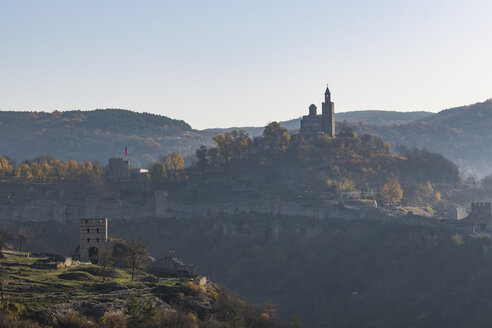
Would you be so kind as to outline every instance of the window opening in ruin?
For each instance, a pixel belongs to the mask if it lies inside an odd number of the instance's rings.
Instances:
[[[90,242],[90,238],[87,238],[87,242],[89,243]]]
[[[88,227],[87,232],[88,233],[90,233],[90,229]]]

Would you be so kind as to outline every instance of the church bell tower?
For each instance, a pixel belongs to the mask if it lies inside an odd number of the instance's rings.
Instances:
[[[322,104],[322,121],[321,128],[322,132],[323,132],[331,137],[335,137],[335,121],[334,108],[334,104],[331,100],[331,94],[329,89],[327,85],[327,87],[324,95],[326,100]]]

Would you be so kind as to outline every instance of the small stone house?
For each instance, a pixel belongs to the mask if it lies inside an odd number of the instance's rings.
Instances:
[[[186,277],[190,277],[195,276],[195,269],[194,265],[185,264],[176,257],[175,250],[169,249],[167,255],[160,259],[154,262],[150,265],[150,269],[155,272],[168,274],[178,276]]]

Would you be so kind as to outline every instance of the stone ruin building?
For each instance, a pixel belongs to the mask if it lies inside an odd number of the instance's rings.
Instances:
[[[133,180],[138,179],[142,180],[146,178],[149,173],[148,169],[140,168],[131,168],[129,161],[120,157],[112,157],[114,158],[109,158],[108,162],[107,171],[107,176],[109,180],[116,181],[121,181],[133,179]]]
[[[81,262],[90,262],[94,264],[98,264],[100,251],[104,248],[113,254],[116,266],[125,266],[126,262],[124,252],[124,248],[125,240],[117,238],[110,238],[108,235],[108,218],[89,218],[87,219],[80,219],[79,257]],[[154,272],[183,277],[196,277],[194,265],[185,264],[176,257],[175,250],[169,249],[167,255],[155,261],[149,257],[150,265],[150,269]]]
[[[327,86],[324,96],[325,100],[322,104],[322,114],[317,116],[317,108],[313,103],[309,107],[309,115],[305,115],[301,120],[300,125],[300,134],[305,135],[325,134],[331,137],[335,137],[335,125],[334,104],[331,100],[331,94],[329,89]]]
[[[113,248],[114,245],[108,240],[108,218],[94,218],[92,219],[80,219],[80,240],[79,245],[80,261],[85,262],[91,262],[95,264],[98,262],[99,250],[104,247],[108,248]]]
[[[163,273],[178,276],[183,276],[190,277],[195,276],[195,269],[194,265],[185,264],[176,257],[175,249],[169,249],[167,255],[162,258],[151,264],[151,270],[155,272]]]
[[[492,231],[492,206],[490,202],[477,202],[475,203],[471,203],[471,212],[468,217],[464,219],[474,226],[474,230],[481,231]]]
[[[125,180],[130,178],[131,169],[129,161],[124,159],[120,157],[113,157],[115,158],[110,158],[108,161],[107,174],[108,178],[112,180]]]

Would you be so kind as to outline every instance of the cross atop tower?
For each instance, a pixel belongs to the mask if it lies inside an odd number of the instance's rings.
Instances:
[[[331,95],[331,93],[329,89],[329,85],[327,83],[327,87],[325,93],[325,97],[327,95]]]

